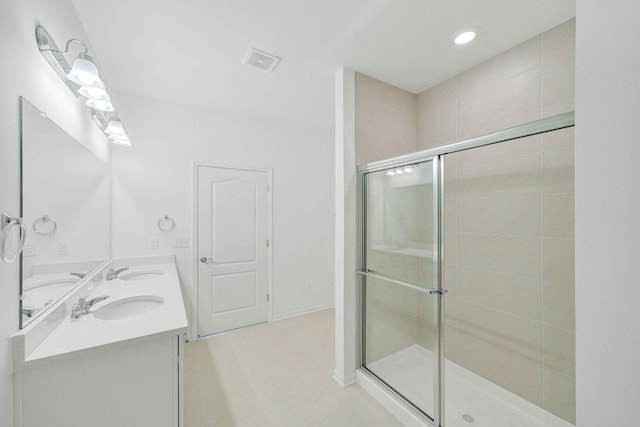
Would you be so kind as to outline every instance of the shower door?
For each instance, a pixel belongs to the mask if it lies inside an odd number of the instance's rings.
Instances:
[[[439,287],[438,259],[440,250],[440,238],[438,234],[439,208],[439,175],[438,158],[410,164],[397,164],[365,172],[362,176],[362,269],[360,273],[362,289],[362,336],[361,356],[362,366],[438,425],[441,414],[441,341],[439,325],[442,291]]]
[[[572,427],[575,423],[574,216],[574,114],[567,113],[446,146],[418,152],[360,167],[361,187],[361,354],[362,368],[439,426],[455,427],[478,425],[532,427]]]

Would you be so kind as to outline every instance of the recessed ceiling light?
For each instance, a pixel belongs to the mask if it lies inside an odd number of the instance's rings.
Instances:
[[[476,35],[477,34],[473,31],[465,31],[456,36],[454,40],[455,44],[460,45],[462,45],[470,42],[475,39]]]

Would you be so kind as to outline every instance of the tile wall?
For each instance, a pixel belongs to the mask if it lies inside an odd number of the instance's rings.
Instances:
[[[574,252],[573,127],[555,132],[463,152],[444,158],[451,189],[445,194],[445,220],[449,225],[446,237],[450,242],[446,258],[445,285],[449,290],[446,300],[446,354],[447,358],[537,405],[571,422],[575,423],[575,365]]]
[[[575,364],[573,192],[573,128],[447,156],[445,160],[445,287],[450,291],[445,300],[445,345],[447,358],[560,417],[575,424]],[[575,20],[571,20],[523,43],[449,80],[418,94],[411,94],[361,74],[356,77],[356,133],[359,164],[458,141],[574,109]],[[433,328],[431,299],[380,285],[371,297],[378,299],[374,356],[382,357],[415,342],[431,348]],[[377,264],[391,263],[397,266],[413,264],[409,256],[375,259]],[[387,337],[400,330],[401,339]]]
[[[417,115],[417,99],[416,95],[357,72],[356,77],[356,126],[357,164],[363,164],[400,155],[417,150],[417,127],[416,123]]]
[[[450,79],[416,95],[417,135],[417,145],[419,149],[434,147],[470,138],[542,118],[574,110],[575,42],[575,20],[570,20]]]

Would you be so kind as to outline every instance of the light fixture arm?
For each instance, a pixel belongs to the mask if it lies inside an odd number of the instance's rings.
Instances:
[[[83,52],[86,56],[88,53],[88,48],[85,43],[78,39],[69,39],[66,43],[65,49],[64,51],[60,51],[55,49],[39,49],[42,51],[47,51],[56,52],[61,54],[65,54],[69,52],[69,47],[72,42],[76,42],[80,43],[83,47],[84,48],[84,52]]]
[[[79,88],[77,84],[69,80],[66,76],[71,70],[71,66],[67,61],[65,57],[53,39],[43,26],[37,26],[36,31],[36,39],[38,48],[43,56],[77,98],[79,96],[77,92]],[[67,42],[67,49],[69,44],[71,41]]]

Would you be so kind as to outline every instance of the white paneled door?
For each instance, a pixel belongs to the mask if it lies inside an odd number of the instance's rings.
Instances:
[[[268,317],[268,207],[269,173],[261,171],[198,166],[197,175],[197,205],[198,335],[203,336],[267,321]]]

